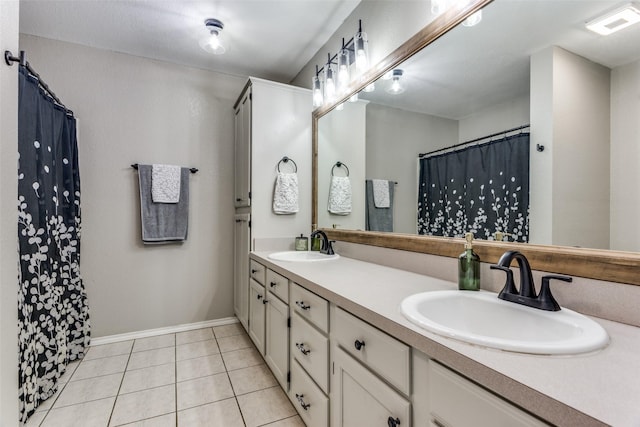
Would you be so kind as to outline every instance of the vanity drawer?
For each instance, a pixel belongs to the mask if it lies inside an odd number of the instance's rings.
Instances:
[[[266,284],[265,283],[265,275],[266,267],[258,262],[252,259],[250,262],[250,277],[262,285]]]
[[[290,396],[295,408],[307,427],[326,427],[329,425],[328,418],[328,412],[329,404],[328,399],[300,366],[297,361],[293,360],[291,366],[291,381]]]
[[[321,297],[305,289],[296,283],[291,283],[291,296],[292,306],[296,312],[306,319],[322,331],[326,333],[328,332],[328,302]]]
[[[310,375],[324,392],[328,394],[328,338],[326,337],[295,312],[291,314],[291,326],[290,353]]]
[[[331,337],[337,341],[340,346],[406,395],[410,395],[410,347],[336,306],[333,312]]]
[[[429,396],[431,415],[431,423],[435,425],[469,426],[543,427],[548,425],[454,372],[431,360],[429,364]]]
[[[266,285],[267,290],[275,295],[280,299],[288,305],[289,284],[289,280],[285,277],[267,268],[266,273]]]

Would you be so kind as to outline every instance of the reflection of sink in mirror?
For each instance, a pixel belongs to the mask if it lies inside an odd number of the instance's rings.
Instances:
[[[339,258],[338,254],[329,255],[323,254],[319,252],[313,251],[286,251],[282,252],[278,252],[274,253],[268,255],[268,258],[274,260],[279,261],[302,262],[313,262],[334,260]]]
[[[419,293],[408,297],[401,302],[401,311],[410,321],[427,330],[444,336],[479,345],[509,351],[536,354],[577,354],[597,350],[606,346],[609,340],[606,332],[599,324],[583,315],[568,309],[553,312],[536,309],[498,299],[496,293],[452,290]]]

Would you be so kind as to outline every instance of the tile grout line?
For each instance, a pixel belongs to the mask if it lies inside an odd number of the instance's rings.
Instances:
[[[238,401],[236,392],[230,377],[229,372],[227,368],[227,366],[222,355],[223,353],[217,341],[218,339],[216,336],[216,343],[218,344],[218,348],[220,351],[221,358],[225,371],[226,374],[233,393],[233,399],[234,399],[239,412],[241,416],[242,421],[245,427],[246,427],[247,424],[243,413]],[[215,330],[214,332],[214,337],[215,335]]]
[[[131,345],[131,351],[130,351],[127,359],[127,363],[125,365],[125,369],[122,375],[122,378],[115,397],[109,418],[105,427],[109,426],[115,410],[115,406],[117,402],[120,395],[120,391],[122,387],[127,370],[133,351],[133,348],[135,344],[135,340],[134,339]]]
[[[178,346],[177,341],[177,334],[175,335],[174,358],[174,390],[175,396],[174,400],[175,408],[175,414],[174,418],[176,427],[178,426],[178,411],[177,407],[178,399],[178,392],[177,388],[178,382],[178,370],[177,366],[178,362],[177,349]]]

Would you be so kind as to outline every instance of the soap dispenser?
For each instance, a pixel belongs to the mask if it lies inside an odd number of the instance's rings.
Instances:
[[[458,263],[458,285],[460,290],[467,290],[478,291],[480,288],[480,258],[473,250],[472,245],[473,233],[465,233],[466,244],[465,242],[465,251],[459,256]]]

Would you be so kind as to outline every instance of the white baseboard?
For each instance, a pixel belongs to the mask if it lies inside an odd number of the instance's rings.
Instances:
[[[159,328],[113,335],[95,338],[91,338],[91,346],[94,346],[119,342],[155,336],[192,330],[238,323],[240,321],[235,317],[230,317],[219,319],[206,321]]]

